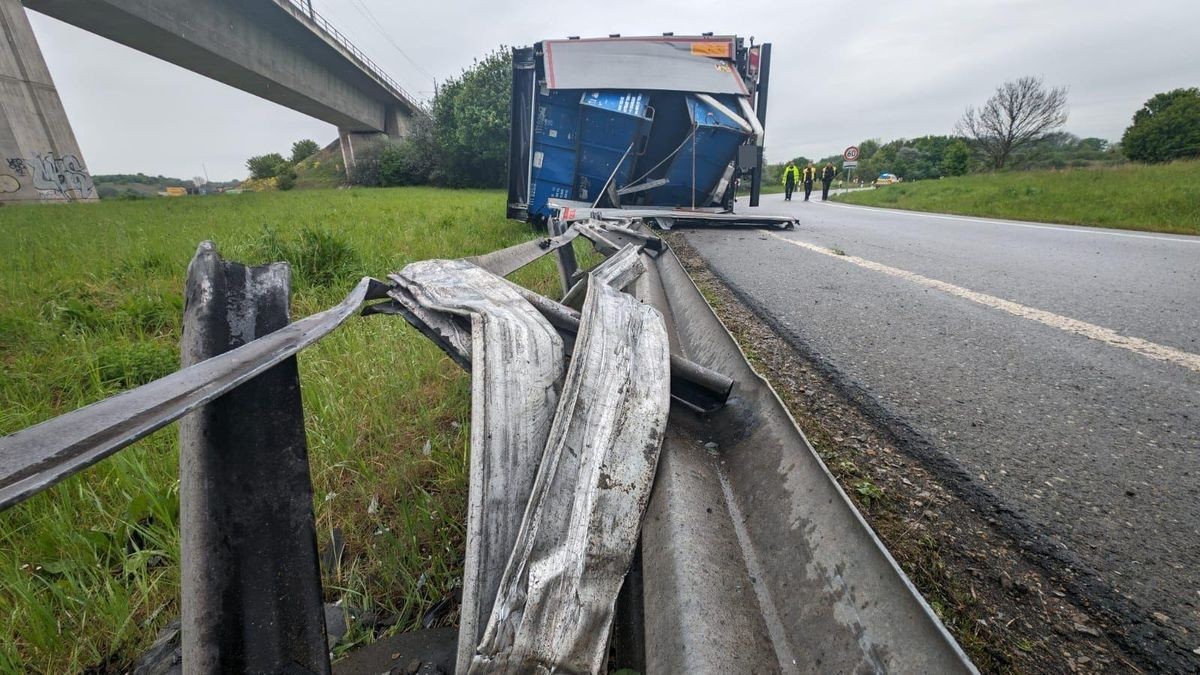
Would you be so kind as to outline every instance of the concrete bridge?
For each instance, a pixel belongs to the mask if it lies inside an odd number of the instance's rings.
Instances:
[[[347,171],[354,163],[355,141],[374,135],[404,136],[413,116],[427,114],[415,100],[303,0],[23,0],[0,0],[0,201],[65,201],[97,199],[94,187],[23,6],[337,126]]]

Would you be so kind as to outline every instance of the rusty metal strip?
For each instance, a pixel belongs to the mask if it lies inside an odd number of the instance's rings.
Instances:
[[[564,352],[561,338],[549,322],[515,291],[513,285],[494,274],[465,260],[434,260],[410,264],[392,277],[426,310],[465,317],[471,322],[472,415],[466,546],[458,653],[459,670],[465,670],[479,642],[516,538],[549,432],[564,368]]]
[[[636,547],[642,515],[650,492],[669,409],[669,348],[664,322],[658,311],[603,283],[604,271],[592,273],[575,350],[530,502],[485,633],[469,673],[602,673],[614,605]],[[619,277],[619,265],[609,271]]]
[[[158,380],[0,438],[0,509],[7,508],[120,450],[263,372],[323,337],[353,315],[365,300],[377,293],[380,283],[365,277],[342,302],[327,310],[307,317],[231,351],[181,370]]]

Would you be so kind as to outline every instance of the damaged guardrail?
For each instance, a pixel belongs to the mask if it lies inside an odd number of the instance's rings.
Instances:
[[[0,439],[0,509],[16,504],[181,417],[181,536],[183,540],[183,653],[187,670],[329,672],[295,354],[355,315],[401,315],[472,374],[472,426],[464,585],[457,672],[603,672],[606,667],[630,667],[642,672],[973,672],[972,666],[828,473],[767,383],[755,373],[670,251],[638,215],[597,212],[552,220],[551,236],[466,260],[414,262],[382,282],[365,277],[338,306],[289,324],[287,266],[248,268],[222,260],[204,243],[189,268],[182,371]],[[565,293],[562,303],[519,286],[503,277],[548,253],[557,256]],[[578,272],[571,243],[581,235],[609,257],[595,269]],[[608,647],[612,631],[631,637]]]

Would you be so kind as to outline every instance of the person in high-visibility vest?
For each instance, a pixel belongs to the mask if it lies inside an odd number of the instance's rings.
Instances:
[[[790,159],[783,171],[782,181],[785,188],[785,201],[791,201],[792,195],[799,180],[800,174],[800,170]]]
[[[802,178],[804,185],[805,196],[804,201],[808,202],[812,192],[814,184],[818,174],[818,170],[813,163],[810,162],[804,169],[802,173]]]
[[[822,201],[827,201],[831,184],[837,172],[833,164],[828,162],[822,170],[821,178],[822,184]]]

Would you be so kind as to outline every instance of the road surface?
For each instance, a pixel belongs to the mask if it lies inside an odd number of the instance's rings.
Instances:
[[[1156,624],[1150,633],[1178,656],[1200,645],[1200,238],[914,213],[817,202],[784,202],[781,195],[764,196],[761,212],[795,214],[801,222],[797,231],[691,229],[685,236],[719,276],[844,382],[865,390],[886,417],[956,464],[979,494],[1022,515],[1035,539],[1094,570],[1104,591],[1131,602],[1136,613]]]

